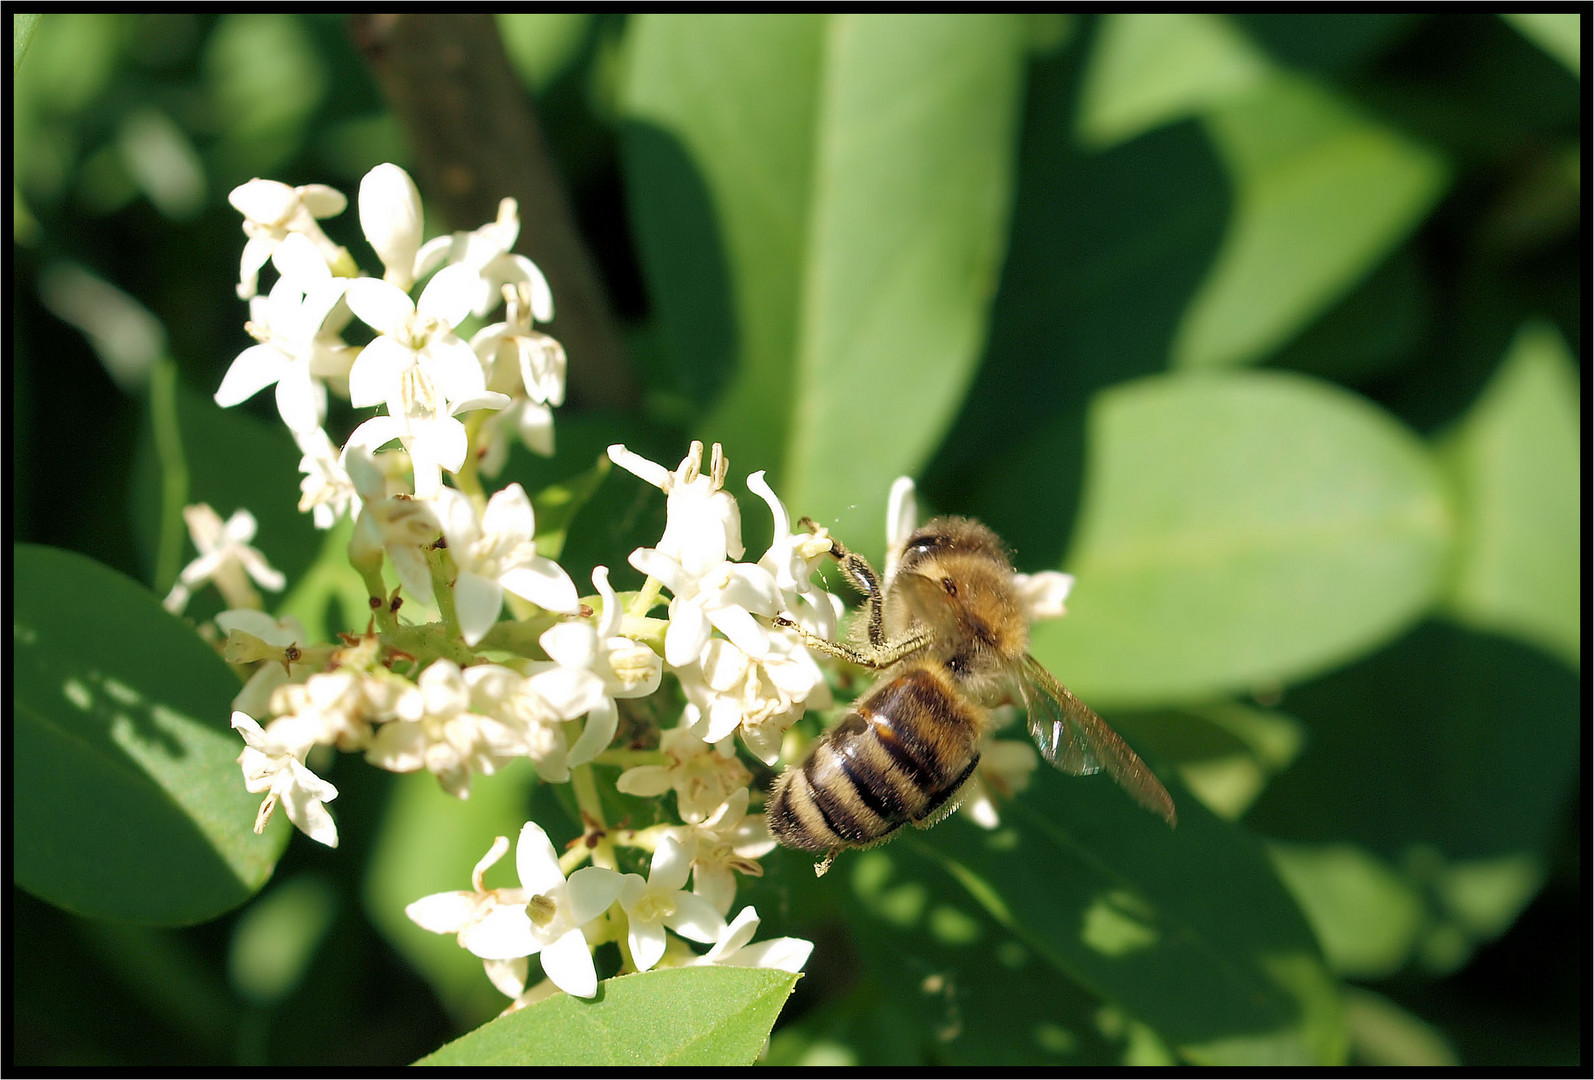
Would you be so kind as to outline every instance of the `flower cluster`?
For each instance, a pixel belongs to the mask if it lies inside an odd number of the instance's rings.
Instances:
[[[793,627],[834,640],[843,603],[814,580],[832,544],[822,529],[798,528],[760,471],[745,482],[773,516],[774,540],[757,560],[748,559],[722,448],[696,443],[673,469],[614,444],[607,458],[665,495],[664,533],[626,559],[646,579],[639,592],[618,594],[600,565],[585,596],[565,569],[539,550],[533,497],[518,483],[487,492],[481,476],[496,475],[514,435],[539,454],[553,453],[552,410],[563,402],[566,353],[537,326],[553,319],[553,297],[539,268],[513,251],[520,227],[513,199],[480,229],[425,240],[419,192],[402,168],[379,165],[359,185],[358,221],[383,270],[367,277],[319,224],[347,207],[333,188],[253,180],[231,193],[247,235],[236,292],[251,306],[245,328],[255,342],[230,364],[215,399],[231,407],[272,386],[278,412],[302,452],[300,508],[323,530],[349,519],[348,559],[366,585],[373,615],[364,632],[315,646],[295,620],[268,616],[256,588],[279,591],[286,583],[252,544],[257,524],[243,509],[226,522],[202,504],[185,512],[200,557],[184,570],[166,605],[179,613],[200,585],[214,582],[230,609],[215,618],[224,656],[249,675],[233,706],[245,787],[264,796],[254,827],[261,832],[277,808],[311,839],[335,847],[334,786],[311,769],[343,750],[391,772],[430,772],[449,795],[468,798],[474,781],[524,757],[545,783],[571,783],[586,833],[560,857],[541,825],[527,821],[514,848],[518,886],[488,889],[484,878],[511,846],[498,836],[472,874],[471,888],[419,898],[406,911],[423,929],[455,935],[517,1009],[556,991],[591,998],[598,980],[593,949],[613,941],[626,972],[706,963],[801,969],[812,945],[789,937],[753,943],[758,913],[745,906],[732,918],[740,878],[762,875],[760,860],[773,849],[747,760],[775,766],[789,729],[805,712],[832,704],[827,673]],[[968,808],[983,825],[997,821],[993,796],[1022,788],[1036,757],[1026,743],[990,743]],[[600,775],[621,795],[657,801],[655,824],[607,823]],[[1035,618],[1059,614],[1070,582],[1060,574],[1021,581]],[[898,548],[917,520],[911,481],[892,489],[891,545]],[[344,332],[364,326],[362,345],[345,342]],[[538,956],[543,980],[532,981],[529,957]],[[276,278],[261,296],[261,276],[270,266]],[[653,697],[645,710],[621,703]]]

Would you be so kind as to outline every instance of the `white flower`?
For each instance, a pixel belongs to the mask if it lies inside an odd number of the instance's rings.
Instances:
[[[323,804],[336,798],[338,793],[334,786],[318,777],[304,765],[304,758],[311,744],[298,737],[293,725],[274,722],[269,733],[247,714],[234,711],[230,725],[245,739],[246,746],[239,757],[248,791],[255,793],[266,792],[255,822],[254,831],[258,834],[263,832],[276,806],[280,802],[291,822],[311,838],[329,847],[337,847],[336,825]]]
[[[757,860],[774,848],[775,844],[762,814],[748,815],[749,791],[744,787],[736,791],[710,815],[700,822],[684,825],[673,830],[691,855],[693,874],[693,892],[711,904],[722,914],[728,913],[736,892],[735,872],[750,876],[762,876],[762,868]]]
[[[481,364],[471,346],[454,334],[454,328],[468,313],[468,307],[449,295],[444,278],[445,270],[431,281],[417,303],[391,282],[360,278],[349,284],[345,298],[352,312],[380,335],[367,345],[355,361],[349,376],[351,403],[358,408],[386,403],[391,415],[400,416],[413,412],[415,400],[456,402],[480,397],[486,390]]]
[[[358,495],[351,478],[344,466],[338,449],[323,429],[318,427],[306,432],[294,431],[293,435],[302,453],[298,468],[304,475],[300,483],[301,497],[297,508],[302,512],[311,511],[317,529],[329,529],[354,508]]]
[[[326,416],[326,378],[345,379],[350,369],[354,351],[337,336],[349,313],[340,305],[348,281],[333,277],[313,243],[302,235],[292,234],[277,247],[272,259],[283,274],[267,298],[251,298],[251,318],[245,328],[258,343],[241,352],[233,361],[214,397],[221,407],[233,407],[274,383],[279,414],[295,434],[318,429]]]
[[[753,614],[773,616],[779,608],[779,597],[772,574],[756,564],[722,562],[700,576],[691,575],[680,563],[659,549],[640,548],[633,551],[628,561],[634,568],[662,582],[672,592],[665,642],[665,660],[674,668],[682,668],[697,662],[716,628],[746,653],[760,656],[769,648],[769,633]]]
[[[619,634],[623,614],[608,578],[607,567],[597,567],[592,578],[602,598],[603,608],[596,627],[584,622],[557,623],[538,639],[542,647],[563,669],[590,672],[599,682],[598,700],[584,711],[588,719],[580,737],[570,751],[569,764],[578,766],[590,760],[607,747],[617,730],[618,710],[615,699],[644,697],[658,689],[662,674],[662,660],[649,647]]]
[[[774,521],[774,540],[759,564],[772,574],[780,594],[782,609],[793,614],[798,622],[815,635],[834,641],[842,605],[840,598],[812,584],[812,575],[817,564],[829,555],[832,546],[826,531],[791,533],[789,513],[768,484],[763,470],[748,476],[748,487],[761,497],[769,507]]]
[[[475,646],[493,626],[501,610],[505,589],[550,611],[573,612],[579,608],[579,598],[571,578],[556,562],[536,554],[534,509],[524,489],[517,483],[493,494],[479,520],[474,505],[467,495],[449,488],[439,489],[434,504],[452,557],[459,572],[454,584],[454,604],[466,643]]]
[[[725,929],[709,952],[688,962],[687,966],[720,965],[779,969],[794,973],[800,972],[812,952],[813,944],[803,939],[784,937],[749,945],[760,921],[755,910],[750,906],[744,908]]]
[[[384,280],[403,290],[408,290],[419,275],[416,263],[422,237],[422,207],[419,193],[408,172],[393,164],[385,163],[372,168],[362,180],[359,195],[359,213],[362,230],[383,263],[385,269]]]
[[[535,301],[530,284],[523,282],[516,286],[503,286],[506,303],[506,321],[485,326],[471,340],[472,347],[492,376],[489,383],[491,388],[510,394],[520,390],[532,401],[557,406],[563,403],[566,385],[567,358],[563,346],[555,339],[531,328]]]
[[[705,721],[701,733],[705,742],[716,743],[740,730],[743,742],[756,757],[771,765],[778,757],[783,734],[810,707],[822,708],[830,702],[829,688],[817,663],[792,632],[776,628],[768,634],[769,647],[762,656],[751,656],[732,642],[715,638],[705,645],[698,665],[676,669],[686,698],[700,709]]]
[[[522,829],[517,846],[517,868],[525,901],[517,905],[497,904],[460,932],[460,943],[473,954],[485,960],[508,960],[540,953],[544,974],[569,995],[590,998],[596,994],[597,980],[589,946],[581,928],[607,911],[620,892],[620,875],[610,869],[589,866],[576,871],[566,881],[552,845],[542,828],[530,821]]]
[[[363,505],[350,544],[350,555],[355,563],[379,562],[384,551],[391,560],[399,580],[411,597],[430,604],[435,598],[425,550],[440,536],[441,528],[428,503],[403,495],[390,495],[386,475],[374,457],[362,447],[352,445],[345,454],[348,473]]]
[[[348,665],[311,675],[303,682],[285,682],[273,691],[270,701],[271,712],[280,718],[293,717],[301,729],[318,744],[335,745],[347,751],[365,748],[371,738],[371,724],[391,719],[407,685],[398,677],[384,671],[379,675],[369,675]]]
[[[530,758],[544,782],[559,783],[568,781],[567,743],[562,722],[578,716],[602,695],[599,680],[590,673],[561,668],[557,663],[542,663],[531,678],[508,667],[491,664],[475,664],[462,673],[471,695],[472,709],[502,722],[520,739],[520,754]]]
[[[325,185],[289,186],[280,182],[256,178],[229,192],[228,202],[244,216],[243,229],[248,238],[242,254],[237,292],[240,299],[248,300],[257,294],[259,271],[288,236],[301,233],[313,242],[327,264],[342,269],[352,265],[345,251],[325,236],[315,219],[336,216],[346,207],[347,200],[341,193]]]
[[[667,520],[665,533],[655,549],[681,566],[688,577],[699,578],[728,559],[740,559],[743,553],[739,512],[734,498],[722,488],[729,466],[718,443],[713,445],[709,473],[701,472],[703,444],[694,440],[686,457],[673,473],[617,444],[608,447],[609,458],[616,464],[667,493]]]
[[[660,750],[666,760],[663,764],[636,766],[617,777],[616,786],[621,792],[649,797],[674,789],[677,796],[677,810],[683,822],[701,821],[717,810],[734,791],[747,785],[751,779],[751,773],[736,757],[729,740],[716,745],[706,744],[693,730],[700,718],[696,706],[688,705],[678,727],[661,732]]]
[[[206,581],[214,582],[230,608],[260,607],[259,596],[249,584],[249,578],[268,591],[279,591],[285,586],[286,578],[271,566],[262,554],[249,544],[257,530],[256,519],[246,510],[239,509],[225,523],[207,503],[185,506],[183,516],[199,556],[183,569],[163,605],[175,614],[183,610],[194,589]]]
[[[450,276],[448,285],[477,317],[485,316],[495,304],[503,285],[525,286],[531,314],[540,322],[550,322],[553,317],[552,293],[542,273],[530,260],[511,251],[518,238],[520,227],[516,200],[506,197],[500,201],[497,220],[470,232],[456,232],[450,237],[438,237],[423,246],[416,261],[416,277],[421,276],[445,257],[449,265],[468,272]]]
[[[394,709],[397,718],[381,725],[372,738],[365,756],[371,764],[396,772],[412,772],[423,768],[437,776],[442,787],[457,798],[467,798],[472,780],[477,773],[490,775],[506,762],[522,755],[524,740],[517,731],[497,719],[472,711],[470,689],[457,665],[446,659],[438,659],[422,672],[415,685],[400,697]]]
[[[654,852],[648,879],[636,874],[626,874],[621,879],[619,900],[628,917],[628,945],[637,971],[649,971],[665,953],[665,926],[684,937],[701,942],[715,942],[725,925],[723,917],[708,901],[683,889],[691,868],[691,858],[675,839],[666,836]]]

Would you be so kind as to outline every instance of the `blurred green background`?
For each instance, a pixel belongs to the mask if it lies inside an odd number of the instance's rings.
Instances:
[[[770,528],[741,478],[762,467],[787,505],[878,557],[889,480],[917,476],[922,510],[978,514],[1013,544],[1021,570],[1062,567],[1080,576],[1069,619],[1038,631],[1035,651],[1191,798],[1258,838],[1345,990],[1333,1028],[1355,1063],[1506,1065],[1586,1062],[1580,676],[1582,191],[1578,16],[1338,15],[843,18],[530,15],[497,19],[601,276],[642,395],[633,409],[598,408],[574,376],[553,460],[516,452],[505,475],[535,490],[578,476],[615,440],[673,466],[691,437],[725,442],[755,556]],[[179,563],[162,526],[162,441],[180,416],[188,495],[260,518],[260,547],[295,581],[316,563],[323,540],[295,510],[298,455],[266,395],[224,415],[209,398],[247,338],[233,286],[243,237],[226,193],[254,175],[354,192],[369,167],[413,154],[340,15],[47,15],[18,38],[14,115],[11,500],[15,540],[73,548],[163,593]],[[181,931],[78,918],[13,889],[13,1051],[16,1064],[343,1064],[410,1061],[491,1015],[500,1000],[449,941],[420,940],[394,916],[395,898],[462,884],[501,819],[576,830],[553,794],[510,772],[481,785],[467,808],[353,762],[337,771],[339,850],[294,840],[263,893],[239,912]],[[784,852],[752,890],[767,935],[801,933],[819,946],[769,1050],[777,1063],[1074,1063],[1175,1060],[1178,1039],[1033,957],[941,874],[938,847],[974,858],[974,830],[958,822],[857,858],[820,883]],[[562,561],[579,583],[601,561],[629,588],[624,553],[657,537],[662,499],[614,475],[572,527]],[[437,886],[409,881],[392,837],[426,827],[461,871]],[[371,270],[352,210],[326,227]],[[1067,813],[1076,788],[1057,780],[1031,803]],[[330,592],[295,602],[346,630]],[[429,232],[478,226],[427,208]]]

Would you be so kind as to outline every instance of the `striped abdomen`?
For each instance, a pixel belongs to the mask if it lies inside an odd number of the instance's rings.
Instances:
[[[769,829],[784,846],[818,852],[870,846],[887,838],[903,825],[930,826],[956,806],[956,797],[977,766],[985,715],[957,694],[946,674],[928,665],[908,670],[876,686],[855,704],[844,720],[821,739],[802,766],[788,768],[774,787],[766,811]]]

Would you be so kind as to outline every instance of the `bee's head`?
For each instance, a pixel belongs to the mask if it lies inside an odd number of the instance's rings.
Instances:
[[[934,519],[915,532],[905,543],[891,586],[914,620],[926,626],[939,638],[967,643],[973,648],[990,648],[1002,653],[1021,652],[1027,643],[1027,624],[1013,584],[1014,571],[1002,542],[990,529],[971,519],[947,517]]]

